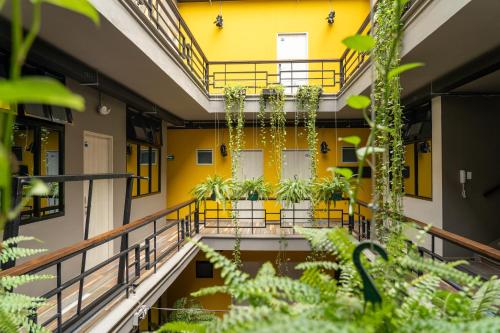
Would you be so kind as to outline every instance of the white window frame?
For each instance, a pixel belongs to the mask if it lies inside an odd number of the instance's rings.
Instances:
[[[196,165],[203,166],[209,166],[214,164],[214,153],[213,149],[209,149],[199,148],[200,149],[196,149]],[[210,152],[212,157],[211,159],[211,163],[200,163],[199,160],[199,152]]]
[[[158,155],[159,151],[158,148],[154,147],[153,148],[155,149],[151,149],[151,154],[152,158],[151,165],[157,165],[158,161]],[[141,162],[142,158],[142,156],[141,155],[143,150],[141,148],[143,147],[148,148],[148,154],[149,152],[149,146],[140,146],[139,151],[139,155],[140,153],[139,159],[140,165],[149,165],[149,161],[144,163]]]

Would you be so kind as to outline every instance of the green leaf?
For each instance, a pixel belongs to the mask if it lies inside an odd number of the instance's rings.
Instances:
[[[99,15],[97,11],[93,6],[88,0],[31,0],[35,2],[41,1],[42,3],[46,3],[66,9],[83,15],[87,17],[93,21],[97,26],[99,23]]]
[[[347,100],[347,106],[348,104],[351,108],[358,109],[364,109],[368,107],[371,103],[371,99],[367,97],[362,95],[351,95]]]
[[[394,77],[399,75],[404,72],[417,68],[424,66],[424,63],[420,63],[419,62],[415,63],[410,63],[401,65],[389,71],[388,75],[388,79],[392,79]]]
[[[358,146],[360,144],[361,140],[362,139],[358,136],[350,136],[346,137],[343,137],[339,138],[339,141],[342,141],[351,144],[355,146]]]
[[[48,194],[49,193],[49,189],[47,185],[43,182],[39,180],[35,179],[34,178],[31,182],[31,185],[30,194],[34,196],[43,196]]]
[[[62,84],[58,81],[47,77],[40,77],[28,76],[15,81],[9,80],[0,80],[0,101],[10,104],[21,103],[46,104],[72,108],[79,111],[83,111],[84,107],[84,100],[81,96],[74,94]]]
[[[358,157],[358,159],[362,159],[365,155],[368,155],[376,153],[382,153],[386,150],[384,148],[376,147],[363,147],[356,150],[356,153]]]
[[[359,52],[365,52],[369,51],[374,47],[375,43],[375,42],[374,38],[368,35],[361,35],[357,34],[346,38],[341,42],[350,49],[351,49],[355,50]]]
[[[342,176],[347,179],[349,179],[353,176],[353,172],[351,169],[347,168],[331,168],[331,171]]]

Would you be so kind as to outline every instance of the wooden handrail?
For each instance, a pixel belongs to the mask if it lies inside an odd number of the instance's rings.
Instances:
[[[415,224],[423,229],[428,227],[428,233],[437,237],[474,252],[482,255],[488,258],[500,261],[500,251],[492,247],[456,234],[439,228],[406,216],[404,216],[405,222],[410,222]],[[357,204],[364,207],[369,207],[368,203],[357,199]]]
[[[415,224],[422,228],[429,228],[428,233],[450,242],[454,244],[469,250],[473,251],[482,255],[488,258],[500,261],[500,251],[494,248],[489,246],[467,238],[445,230],[435,227],[423,222],[410,218],[406,217],[407,221]]]
[[[44,269],[52,263],[59,262],[91,248],[110,241],[150,223],[174,212],[195,202],[195,199],[190,199],[172,207],[160,211],[144,217],[127,224],[88,239],[41,256],[9,269],[0,272],[0,278],[6,276],[16,276],[38,271]],[[170,224],[175,225],[177,221]]]

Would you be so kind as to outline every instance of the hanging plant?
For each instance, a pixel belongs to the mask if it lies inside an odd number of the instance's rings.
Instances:
[[[319,107],[319,98],[323,89],[318,86],[301,86],[298,91],[296,96],[298,109],[304,111],[305,123],[307,138],[308,149],[310,154],[311,172],[310,179],[313,183],[317,177],[318,149],[318,144],[316,126],[316,120]]]
[[[229,135],[229,145],[231,156],[231,173],[232,179],[236,179],[240,162],[240,154],[242,147],[244,144],[244,125],[245,121],[244,114],[244,103],[246,95],[246,88],[239,86],[233,87],[226,87],[224,91],[225,105],[225,114]],[[232,220],[235,225],[235,243],[233,253],[233,260],[238,267],[241,267],[240,241],[240,233],[237,215],[237,198],[233,198],[232,205],[232,213],[231,211]]]
[[[284,87],[281,85],[273,85],[268,88],[263,90],[260,97],[260,106],[257,118],[260,125],[260,131],[261,141],[264,146],[267,142],[266,117],[266,108],[269,107],[269,137],[271,146],[271,157],[269,163],[275,166],[278,177],[281,175],[281,160],[282,152],[285,148],[286,134],[286,115],[284,110],[285,98]]]

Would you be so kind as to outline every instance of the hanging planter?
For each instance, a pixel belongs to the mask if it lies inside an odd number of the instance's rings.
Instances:
[[[271,195],[272,189],[271,185],[263,180],[263,176],[258,178],[254,178],[245,180],[238,185],[239,188],[238,193],[240,198],[245,198],[252,201],[261,200],[265,200]]]

